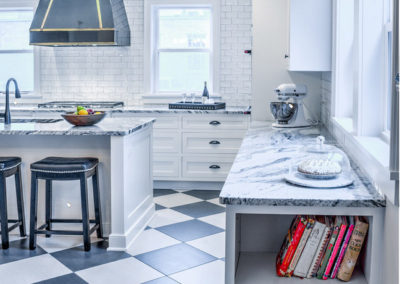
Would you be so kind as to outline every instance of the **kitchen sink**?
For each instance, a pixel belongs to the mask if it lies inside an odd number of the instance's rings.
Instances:
[[[64,120],[62,119],[49,119],[31,118],[23,118],[19,119],[11,119],[11,123],[54,123]],[[0,123],[4,123],[4,118],[0,118]]]

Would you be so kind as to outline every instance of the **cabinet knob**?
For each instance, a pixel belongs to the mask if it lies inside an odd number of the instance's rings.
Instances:
[[[284,56],[285,60],[287,58],[289,58],[289,56],[290,55],[286,54]]]
[[[212,165],[208,167],[211,169],[220,169],[220,166],[218,165]]]
[[[213,140],[208,143],[212,145],[217,145],[222,144],[220,142],[216,140]]]
[[[218,121],[212,121],[208,124],[216,126],[222,124]]]

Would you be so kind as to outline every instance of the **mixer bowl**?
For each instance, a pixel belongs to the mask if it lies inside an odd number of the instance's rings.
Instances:
[[[271,102],[270,105],[270,109],[273,116],[278,123],[279,124],[288,124],[288,123],[295,115],[297,111],[298,107],[297,103],[281,102]]]

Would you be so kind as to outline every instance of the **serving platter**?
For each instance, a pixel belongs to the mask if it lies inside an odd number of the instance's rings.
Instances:
[[[296,172],[292,172],[284,177],[286,181],[292,184],[301,186],[305,187],[316,188],[322,188],[329,189],[343,187],[350,185],[354,182],[354,179],[350,176],[345,175],[340,173],[337,177],[329,179],[323,179],[317,178],[319,179],[305,177],[303,174]]]

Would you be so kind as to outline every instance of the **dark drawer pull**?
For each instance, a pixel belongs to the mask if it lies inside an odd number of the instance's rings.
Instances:
[[[222,144],[220,142],[216,140],[213,140],[208,143],[212,145],[217,145]]]
[[[218,121],[212,121],[208,124],[216,126],[222,124]]]
[[[212,165],[208,168],[213,169],[220,169],[220,166],[218,165]]]

